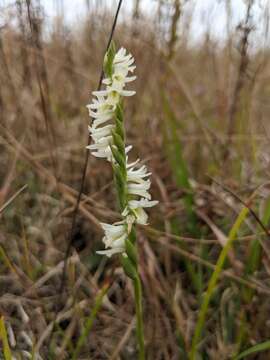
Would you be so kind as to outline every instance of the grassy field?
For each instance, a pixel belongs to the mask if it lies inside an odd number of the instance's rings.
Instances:
[[[132,2],[131,13],[121,12],[112,37],[117,47],[124,46],[135,57],[137,78],[133,85],[137,95],[125,102],[125,124],[128,143],[133,145],[133,155],[141,158],[151,172],[151,194],[160,203],[149,211],[149,226],[138,226],[139,273],[142,281],[146,360],[201,359],[221,360],[234,359],[270,359],[270,234],[268,229],[270,220],[270,155],[269,98],[270,94],[269,7],[267,1],[243,1],[245,12],[237,24],[231,22],[233,8],[229,0],[224,1],[224,20],[226,24],[222,40],[211,35],[212,14],[208,14],[209,28],[195,40],[190,3],[195,0],[156,1],[155,13],[144,13],[141,7],[146,0]],[[40,0],[20,0],[1,4],[0,51],[0,359],[70,360],[81,359],[137,359],[134,297],[132,283],[125,275],[117,257],[107,258],[97,255],[95,251],[103,249],[101,222],[113,223],[119,219],[111,166],[105,161],[99,161],[87,151],[89,115],[86,106],[92,99],[91,92],[97,89],[104,56],[118,2],[86,1],[84,15],[72,26],[65,21],[64,6],[49,25]],[[76,212],[87,155],[87,165],[80,202]]]

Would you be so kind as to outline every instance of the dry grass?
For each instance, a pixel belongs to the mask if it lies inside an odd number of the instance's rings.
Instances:
[[[124,275],[116,257],[108,261],[94,253],[102,247],[99,221],[111,222],[117,219],[115,199],[110,166],[90,156],[85,184],[72,243],[72,253],[66,268],[66,279],[61,297],[59,291],[72,215],[78,194],[84,161],[89,118],[85,106],[89,101],[89,95],[97,86],[102,60],[112,21],[112,15],[105,6],[91,7],[87,21],[76,28],[68,30],[59,17],[50,35],[46,34],[43,16],[31,2],[19,1],[8,9],[10,15],[0,33],[0,310],[4,318],[12,354],[17,359],[27,359],[26,351],[34,351],[44,359],[71,359],[83,332],[85,322],[89,319],[90,329],[76,359],[136,359],[133,294],[130,282]],[[115,44],[126,47],[135,57],[137,66],[136,97],[126,103],[125,115],[128,141],[146,162],[152,173],[152,194],[161,203],[150,212],[150,226],[139,229],[140,271],[143,283],[145,331],[147,359],[186,359],[189,352],[201,302],[212,272],[232,226],[243,205],[237,196],[253,209],[267,229],[270,216],[269,187],[269,96],[270,56],[268,48],[248,49],[255,29],[248,14],[242,27],[232,28],[226,42],[219,44],[206,35],[197,46],[188,45],[185,27],[177,32],[186,6],[175,0],[175,9],[167,18],[166,3],[159,11],[160,16],[144,17],[136,6],[133,18],[119,21],[115,34]],[[255,344],[268,340],[270,335],[269,310],[270,281],[269,238],[251,213],[240,228],[212,297],[199,350],[201,359],[228,359]],[[265,351],[247,359],[268,359],[270,354]],[[103,302],[99,304],[101,291],[105,291]],[[163,30],[171,23],[170,31]],[[238,195],[233,196],[226,188]]]

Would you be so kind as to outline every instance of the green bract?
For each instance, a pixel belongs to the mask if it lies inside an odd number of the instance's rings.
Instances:
[[[104,72],[107,77],[111,78],[113,74],[113,62],[115,55],[116,51],[115,48],[115,44],[112,42],[108,50],[105,55],[104,59],[104,63],[103,66]]]

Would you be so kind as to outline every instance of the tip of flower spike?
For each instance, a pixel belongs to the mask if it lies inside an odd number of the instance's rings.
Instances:
[[[103,68],[105,73],[108,77],[112,77],[111,76],[113,72],[113,62],[116,55],[116,52],[114,42],[111,42],[110,46],[108,50],[105,55],[104,59]]]

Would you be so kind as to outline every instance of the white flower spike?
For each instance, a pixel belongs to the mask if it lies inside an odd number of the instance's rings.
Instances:
[[[111,77],[103,80],[103,84],[106,84],[106,89],[92,92],[92,94],[96,97],[91,104],[87,105],[89,111],[89,115],[94,119],[91,127],[89,127],[89,133],[94,143],[86,147],[91,150],[93,155],[100,158],[105,158],[109,161],[112,161],[112,157],[110,145],[112,144],[112,138],[111,134],[115,127],[111,122],[114,116],[114,112],[118,103],[120,102],[121,97],[134,95],[135,91],[124,90],[125,84],[134,80],[135,80],[136,76],[128,77],[128,72],[133,72],[135,67],[131,66],[134,61],[132,55],[126,55],[126,49],[121,48],[114,57],[113,66],[113,73]],[[106,123],[103,127],[99,127]]]
[[[128,164],[126,154],[131,150],[132,146],[125,146],[124,129],[122,115],[121,105],[123,97],[133,96],[136,92],[125,89],[126,84],[135,80],[137,76],[130,76],[129,74],[134,72],[135,68],[133,55],[127,53],[126,49],[120,48],[117,53],[109,51],[106,55],[104,68],[107,77],[101,83],[105,85],[105,89],[93,92],[94,98],[92,103],[88,105],[89,115],[94,119],[90,127],[89,125],[89,132],[93,142],[88,147],[94,156],[104,158],[113,163],[114,171],[117,171],[118,187],[118,195],[122,202],[121,207],[123,221],[111,225],[104,223],[100,223],[105,233],[103,240],[106,249],[96,253],[110,257],[115,254],[128,255],[126,248],[132,228],[134,223],[145,225],[147,224],[148,216],[144,209],[157,205],[158,201],[151,201],[151,196],[149,192],[151,183],[148,178],[151,174],[145,165],[139,165],[140,159]],[[118,118],[117,122],[114,117]]]

